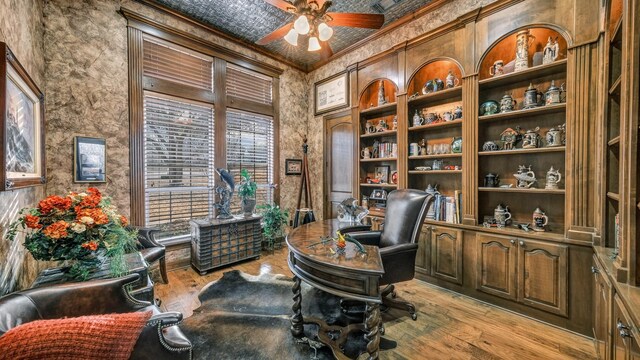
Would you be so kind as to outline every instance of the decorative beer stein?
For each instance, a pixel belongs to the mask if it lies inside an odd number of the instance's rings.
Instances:
[[[554,190],[559,188],[559,182],[561,181],[562,177],[559,171],[555,169],[552,165],[551,168],[547,171],[545,189]]]
[[[425,124],[431,124],[435,122],[439,122],[437,121],[440,120],[440,116],[438,114],[434,113],[427,113],[425,117]]]
[[[511,95],[507,94],[505,94],[502,98],[500,102],[500,109],[501,113],[511,112],[511,111],[515,110],[516,105],[517,103],[515,99],[513,99]]]
[[[459,85],[459,79],[453,74],[452,70],[449,70],[448,74],[445,80],[445,84],[447,88],[452,88]]]
[[[388,130],[388,125],[387,125],[385,120],[383,119],[381,119],[376,127],[377,132],[383,132],[387,130]]]
[[[536,38],[530,34],[528,30],[524,30],[516,33],[516,48],[515,67],[514,71],[517,72],[529,68],[529,48],[533,39]]]
[[[510,220],[512,216],[507,206],[503,206],[502,204],[499,204],[494,211],[494,218],[497,224],[504,226],[507,225]]]
[[[455,119],[462,119],[463,115],[463,110],[461,105],[459,105],[453,110],[454,118]]]
[[[555,38],[555,40],[549,35],[548,41],[543,50],[543,57],[542,64],[549,64],[553,62],[557,59],[559,54],[559,50],[558,37]]]
[[[556,127],[553,127],[548,130],[545,136],[547,147],[564,146],[564,139],[565,123]]]
[[[496,60],[489,70],[489,74],[493,77],[503,75],[504,71],[503,69],[504,65],[504,61],[502,60]]]
[[[419,154],[419,147],[418,143],[411,143],[409,148],[409,152],[410,156],[418,156]]]
[[[425,139],[421,139],[419,143],[418,142],[419,147],[419,151],[420,155],[427,155],[427,144]]]
[[[538,148],[540,144],[541,140],[539,135],[538,132],[540,128],[536,127],[535,129],[527,130],[525,134],[523,136],[523,141],[522,146],[524,149],[533,148]]]
[[[444,83],[441,79],[436,78],[432,80],[428,80],[425,84],[422,89],[422,93],[426,95],[443,89],[444,87]]]
[[[490,173],[488,173],[484,178],[484,187],[499,187],[500,179],[498,174]]]
[[[413,117],[413,126],[419,126],[423,125],[424,121],[424,119],[419,114],[417,109]]]
[[[361,150],[361,155],[363,159],[370,159],[371,157],[371,151],[369,147],[366,147]]]
[[[366,134],[370,134],[376,132],[375,127],[372,122],[373,121],[367,120],[365,126],[365,132]]]
[[[545,93],[545,104],[548,105],[557,104],[562,102],[563,100],[562,94],[564,93],[564,83],[559,87],[555,86],[554,80],[552,80],[550,86]]]
[[[545,231],[545,226],[546,226],[548,222],[548,218],[544,212],[539,208],[536,208],[534,212],[533,211],[532,226],[533,230],[541,232]]]
[[[538,106],[543,103],[544,95],[537,88],[533,87],[532,83],[530,83],[529,87],[525,90],[523,104],[523,109],[529,109],[534,108]]]
[[[441,117],[445,122],[452,121],[455,119],[454,115],[451,111],[447,111],[443,113]]]

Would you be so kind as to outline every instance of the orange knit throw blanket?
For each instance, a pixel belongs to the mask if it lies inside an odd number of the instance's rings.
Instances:
[[[129,358],[140,334],[147,321],[152,316],[151,312],[137,312],[133,313],[101,315],[49,320],[40,320],[27,323],[12,329],[0,337],[0,360],[22,360],[87,359],[124,360]]]

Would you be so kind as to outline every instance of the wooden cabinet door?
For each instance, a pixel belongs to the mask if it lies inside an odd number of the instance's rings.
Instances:
[[[476,260],[477,264],[476,279],[477,282],[476,287],[480,291],[508,299],[515,300],[517,295],[516,287],[517,255],[517,247],[515,238],[506,237],[494,235],[477,234],[477,249]]]
[[[422,229],[418,241],[418,251],[416,257],[415,268],[416,266],[416,272],[426,275],[431,275],[431,226],[425,225]]]
[[[612,292],[611,285],[607,277],[603,272],[595,255],[593,257],[592,271],[594,280],[593,293],[593,330],[594,340],[599,359],[606,360],[611,359],[611,336],[610,327]]]
[[[523,239],[518,239],[518,281],[519,285],[518,294],[519,301],[529,306],[563,316],[568,316],[568,247],[564,245]]]
[[[461,230],[432,226],[431,229],[431,272],[434,277],[458,284],[462,284],[462,253],[462,247],[463,233]]]
[[[638,345],[638,333],[633,330],[637,329],[631,321],[627,311],[618,295],[614,294],[612,321],[610,323],[610,328],[613,336],[612,349],[612,359],[619,360],[636,360],[640,359],[640,348]]]

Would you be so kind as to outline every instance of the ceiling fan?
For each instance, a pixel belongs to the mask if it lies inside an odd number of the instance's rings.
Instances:
[[[281,27],[255,42],[259,45],[264,45],[283,37],[290,44],[296,46],[298,42],[298,35],[309,35],[308,51],[321,51],[322,56],[326,58],[333,54],[328,42],[333,34],[333,29],[328,25],[363,28],[380,29],[384,23],[384,15],[380,14],[356,13],[336,13],[327,11],[332,4],[332,0],[263,0],[267,3],[297,16],[296,20]]]

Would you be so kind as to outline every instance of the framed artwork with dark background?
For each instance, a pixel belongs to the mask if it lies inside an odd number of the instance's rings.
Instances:
[[[9,190],[16,188],[39,185],[46,183],[44,108],[44,96],[35,83],[4,42],[0,42],[0,52],[3,56],[0,60],[0,137],[2,144],[2,149],[0,159],[0,191]]]
[[[286,159],[285,162],[285,174],[288,175],[301,175],[302,167],[302,160],[300,159]]]
[[[79,183],[106,183],[106,140],[102,138],[96,138],[77,136],[74,139],[74,182]]]

